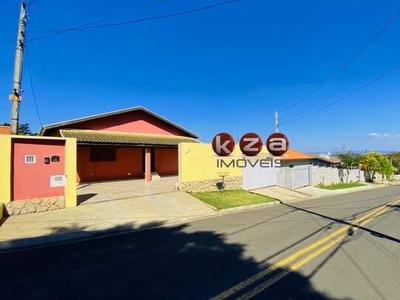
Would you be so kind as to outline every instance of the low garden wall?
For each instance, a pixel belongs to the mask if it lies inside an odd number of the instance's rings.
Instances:
[[[219,178],[217,179],[212,179],[196,181],[181,183],[180,188],[183,191],[192,192],[213,191],[217,191],[221,188],[220,183],[223,181]],[[228,177],[223,180],[224,185],[224,189],[229,190],[239,190],[243,188],[243,183],[242,176],[235,177]]]
[[[13,201],[5,205],[4,214],[9,216],[29,213],[42,212],[61,209],[65,207],[65,196],[54,196],[52,197],[47,197],[22,200]]]

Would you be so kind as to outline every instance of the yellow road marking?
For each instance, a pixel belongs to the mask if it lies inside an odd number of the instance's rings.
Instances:
[[[397,204],[400,200],[400,199],[395,199],[388,203],[376,209],[364,216],[352,222],[351,225],[348,225],[333,232],[327,236],[298,251],[291,255],[272,265],[266,269],[254,275],[214,297],[210,300],[224,299],[232,295],[253,283],[261,279],[276,270],[282,268],[286,269],[276,275],[261,285],[265,287],[261,290],[265,289],[291,272],[294,271],[293,266],[296,266],[296,270],[298,268],[338,243],[347,236],[347,230],[355,225],[361,224],[359,226],[366,224],[376,217],[389,209],[391,205]],[[314,252],[289,268],[284,268],[287,265],[298,258],[308,253],[329,241],[329,240],[333,240],[333,241]],[[256,289],[259,287],[252,289],[249,293]],[[338,238],[337,236],[341,234],[344,234]],[[359,229],[356,226],[355,231]],[[248,293],[247,293],[240,298],[241,299]],[[298,266],[302,261],[303,263]]]

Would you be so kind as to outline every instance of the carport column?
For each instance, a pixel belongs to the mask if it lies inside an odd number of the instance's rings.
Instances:
[[[151,148],[145,148],[145,180],[146,182],[150,182],[151,180]]]

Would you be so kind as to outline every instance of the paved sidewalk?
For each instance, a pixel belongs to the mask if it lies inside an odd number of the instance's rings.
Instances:
[[[324,189],[320,188],[314,187],[309,186],[298,189],[297,191],[306,195],[307,195],[312,198],[318,198],[326,196],[332,196],[346,194],[354,192],[359,192],[361,191],[375,189],[385,187],[385,185],[382,185],[370,183],[362,183],[366,185],[364,186],[356,187],[343,189],[333,190]]]
[[[309,197],[309,196],[303,193],[293,190],[292,190],[277,186],[274,186],[270,187],[254,190],[251,192],[258,194],[283,201],[298,200],[304,199]]]
[[[18,215],[7,218],[0,227],[0,250],[58,242],[74,239],[89,237],[95,234],[128,230],[179,222],[215,215],[217,212],[195,198],[185,193],[176,191],[152,195],[111,201],[96,202],[72,208],[33,214]]]

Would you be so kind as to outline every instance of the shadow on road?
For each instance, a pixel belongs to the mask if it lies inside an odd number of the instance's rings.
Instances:
[[[9,253],[0,254],[0,280],[2,284],[1,299],[209,299],[265,269],[268,265],[259,263],[246,255],[246,245],[227,242],[223,235],[210,231],[191,232],[188,225],[170,226],[116,235],[74,243]],[[292,272],[284,279],[257,295],[256,299],[334,299],[314,289],[308,278],[296,272]],[[269,277],[263,277],[228,298],[234,299],[266,281]],[[63,233],[85,231],[84,227],[58,229]],[[119,226],[116,230],[122,232],[132,229],[132,224]]]

